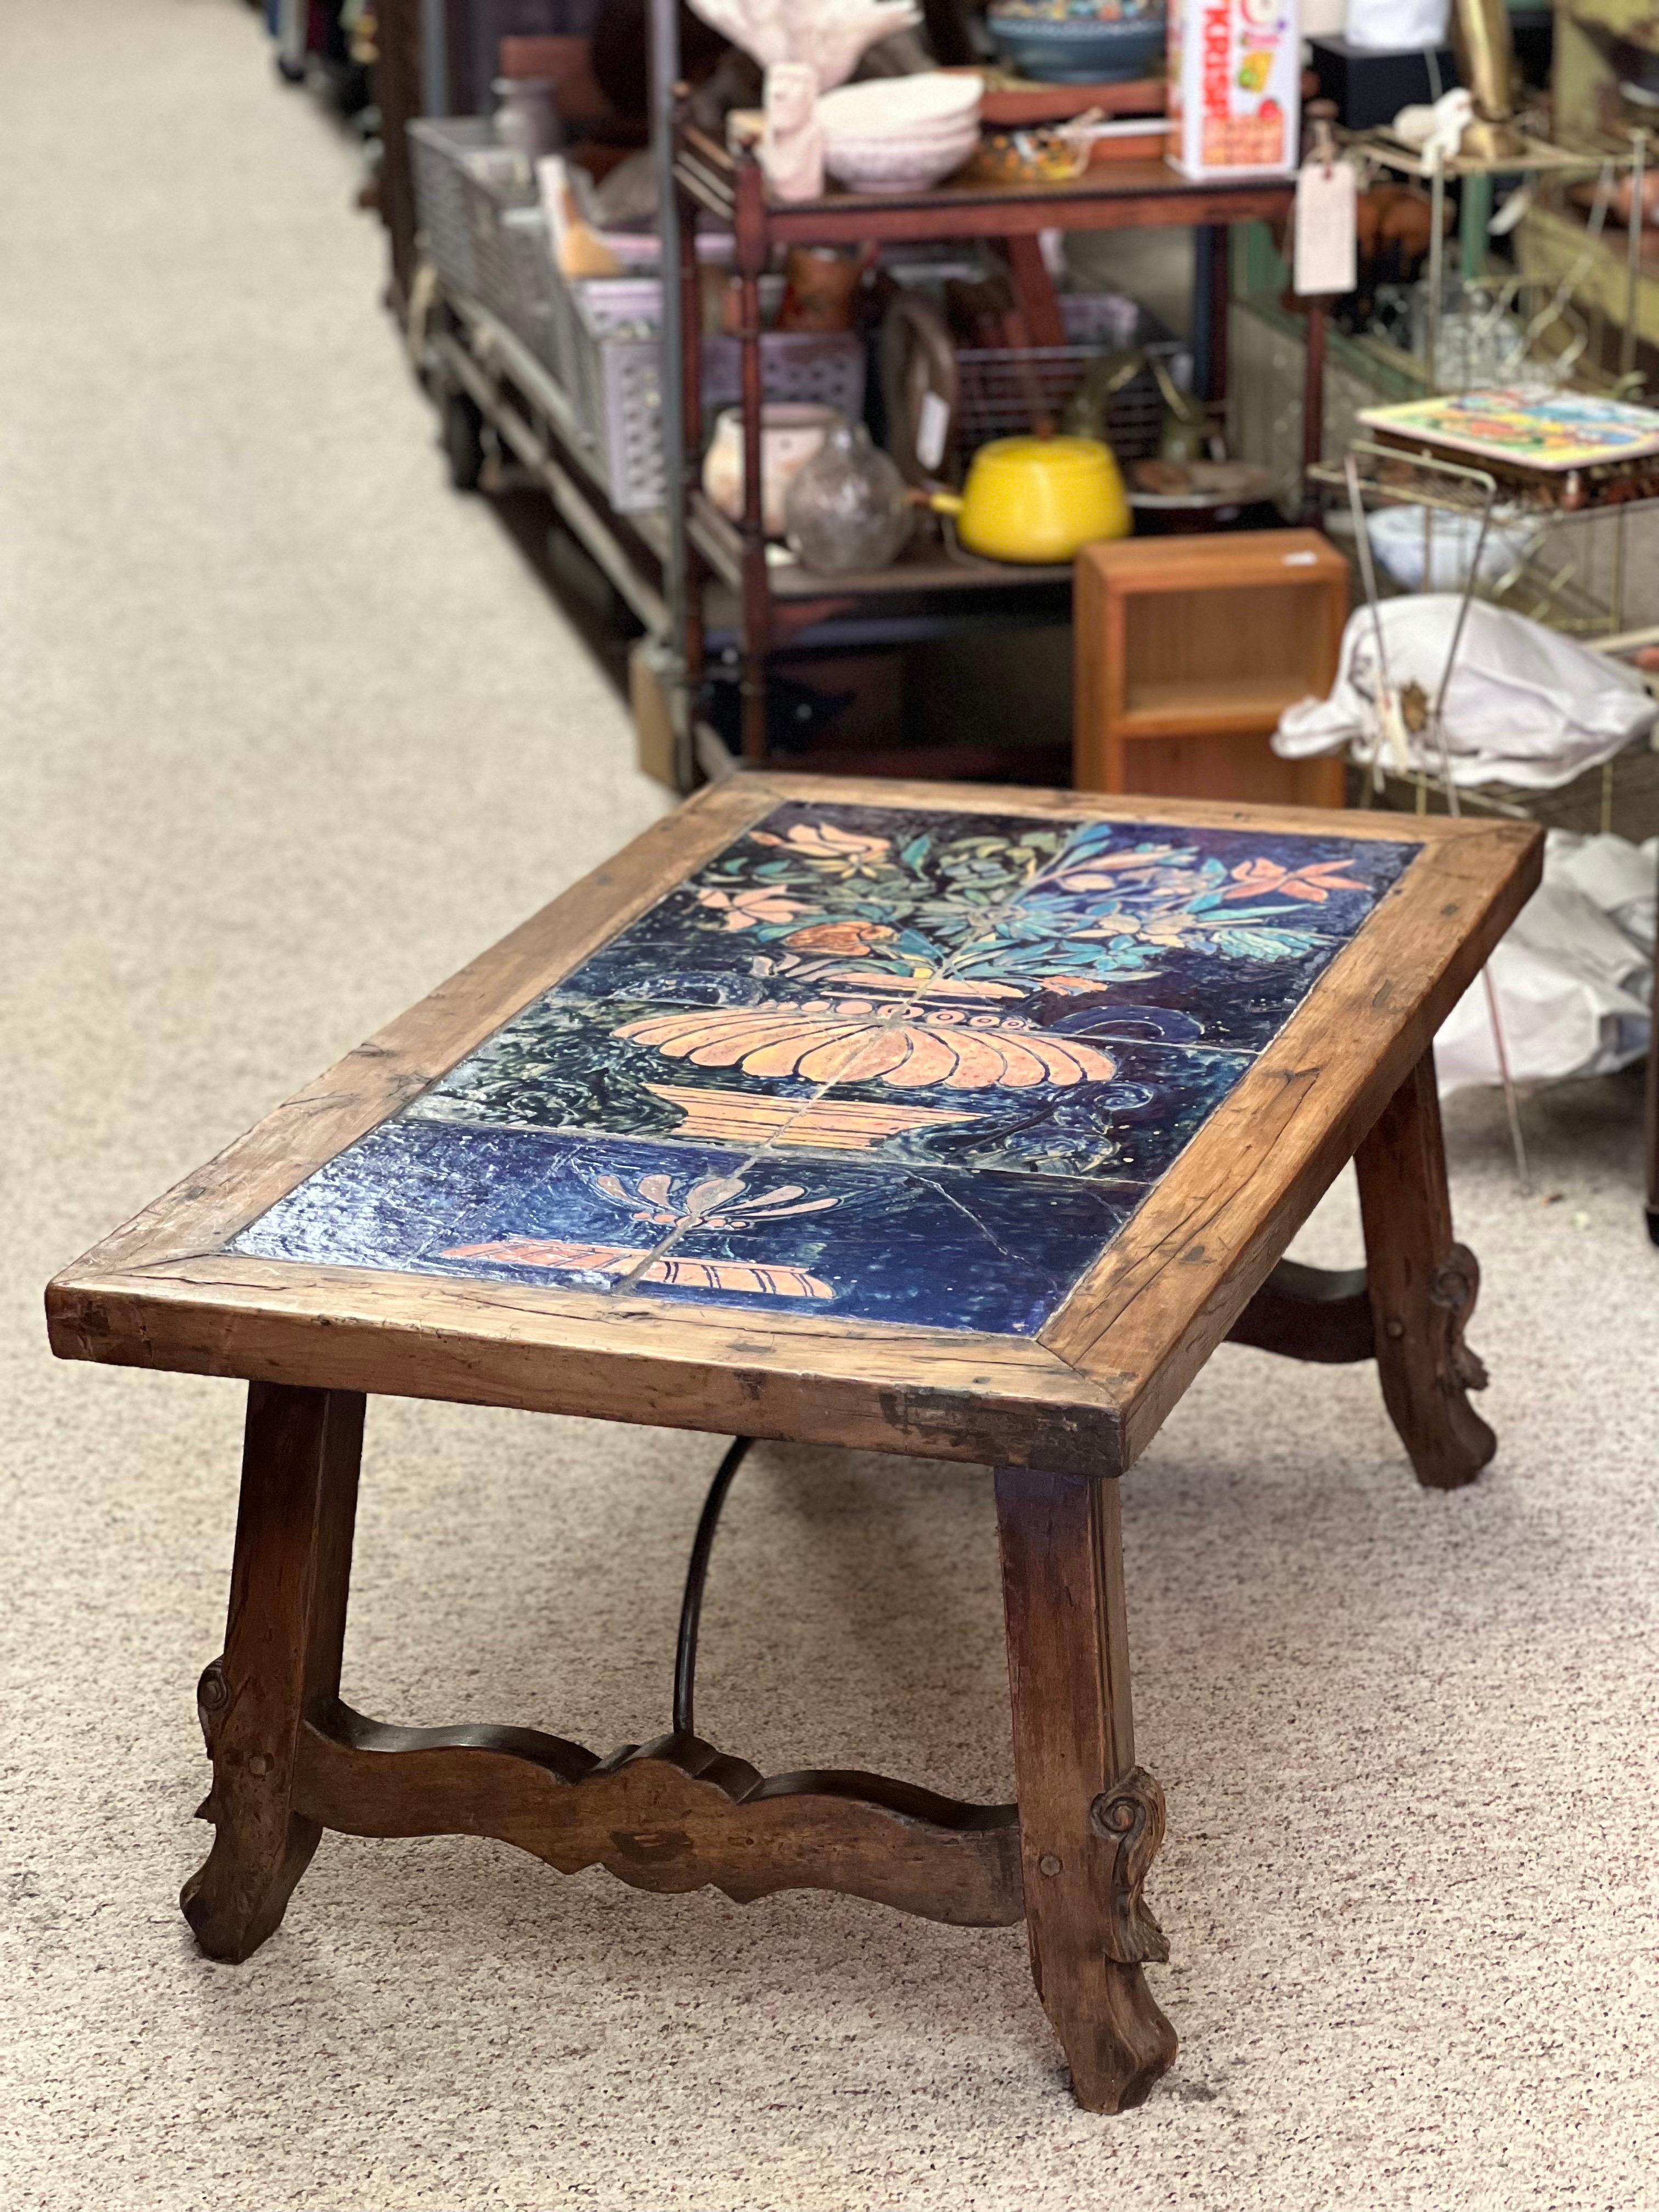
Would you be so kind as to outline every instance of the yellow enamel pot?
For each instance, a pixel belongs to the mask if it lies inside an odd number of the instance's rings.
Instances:
[[[1121,477],[1110,448],[1100,441],[1066,436],[1042,439],[1024,436],[989,441],[974,453],[963,495],[936,493],[929,501],[935,510],[955,516],[960,543],[971,552],[1002,562],[1046,564],[1068,562],[1085,544],[1130,535],[1132,518]]]

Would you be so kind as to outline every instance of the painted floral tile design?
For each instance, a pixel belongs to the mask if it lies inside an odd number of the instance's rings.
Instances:
[[[596,1293],[684,1298],[1019,1333],[1036,1328],[1224,1098],[1408,864],[1416,848],[1369,839],[790,803],[740,836],[510,1022],[408,1109],[314,1176],[238,1239],[235,1249],[282,1257],[561,1285]]]
[[[759,981],[773,994],[815,995],[830,982],[869,975],[905,981],[937,969],[963,932],[994,906],[1017,895],[1064,842],[1065,830],[1045,821],[956,815],[791,804],[774,811],[583,963],[560,987],[563,994],[599,1000],[637,994],[702,1002],[744,1002],[744,985]]]
[[[319,1170],[236,1239],[235,1249],[264,1257],[525,1283],[1012,1334],[1030,1334],[1139,1200],[1138,1188],[1106,1182],[1060,1186],[1024,1177],[894,1171],[844,1161],[748,1160],[741,1154],[392,1120]]]
[[[1249,1055],[1141,1042],[1128,1022],[1122,1038],[1079,1032],[1075,1008],[1060,1018],[1073,1027],[1029,1032],[1002,1026],[988,1036],[969,1021],[926,1030],[906,1072],[925,1073],[930,1054],[936,1081],[896,1089],[880,1080],[878,1053],[861,1042],[865,1016],[825,1015],[804,1006],[781,1035],[768,1026],[763,1048],[797,1055],[798,1073],[757,1082],[741,1065],[697,1066],[699,1048],[726,1052],[747,1034],[742,1011],[653,1007],[633,1001],[600,1006],[551,997],[538,1002],[415,1103],[412,1117],[468,1126],[630,1134],[654,1139],[798,1151],[858,1152],[908,1164],[969,1166],[1070,1176],[1104,1173],[1151,1181],[1162,1173],[1243,1073]],[[862,1066],[870,1079],[813,1081],[814,1070]],[[884,1026],[876,1038],[887,1057],[908,1049],[902,1030]]]
[[[551,994],[532,1004],[413,1104],[413,1117],[475,1126],[666,1137],[685,1129],[689,1106],[706,1098],[708,1126],[685,1133],[694,1137],[720,1127],[721,1139],[750,1148],[817,1096],[818,1086],[804,1076],[757,1085],[738,1068],[685,1069],[629,1036],[629,1030],[662,1014],[660,1006],[637,999],[599,1004]],[[680,1018],[695,1018],[696,1010],[680,1009]]]
[[[692,1004],[771,1005],[809,998],[913,994],[1028,1015],[1041,999],[1113,996],[1129,985],[1131,1002],[1186,1012],[1203,1041],[1256,1049],[1266,1043],[1411,857],[1413,847],[1340,838],[984,816],[934,817],[866,808],[786,805],[750,830],[568,976],[557,994],[599,999],[637,995]]]

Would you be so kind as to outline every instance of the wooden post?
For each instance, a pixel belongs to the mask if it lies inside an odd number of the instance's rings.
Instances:
[[[419,0],[378,0],[375,28],[376,58],[372,73],[373,91],[381,121],[382,157],[380,175],[380,210],[388,233],[393,287],[400,314],[405,310],[415,273],[416,217],[412,172],[405,132],[406,124],[422,114],[422,36]]]
[[[1027,1924],[1034,1980],[1071,2066],[1074,2093],[1085,2109],[1113,2112],[1139,2102],[1176,2057],[1176,2037],[1146,1987],[1141,1962],[1168,1958],[1168,1944],[1140,1897],[1141,1885],[1163,1837],[1164,1805],[1157,1782],[1135,1764],[1122,1583],[1117,1482],[1002,1466],[996,1478]]]
[[[672,642],[679,659],[684,693],[675,726],[676,776],[681,790],[689,791],[696,781],[695,732],[702,705],[705,658],[703,613],[704,568],[690,532],[690,512],[700,481],[702,448],[702,285],[696,248],[697,204],[677,177],[675,188],[678,209],[678,240],[679,258],[682,422],[680,482],[667,487],[667,497],[678,501],[681,524],[677,544],[684,570],[675,601],[682,634]],[[677,146],[685,125],[686,87],[678,85],[673,123]]]
[[[766,662],[769,644],[770,586],[767,568],[763,508],[763,386],[759,283],[768,256],[762,172],[751,151],[745,149],[738,161],[735,236],[741,307],[740,333],[744,463],[744,505],[741,533],[743,635],[741,655],[742,718],[741,743],[745,759],[762,763],[767,756]]]
[[[1194,247],[1199,258],[1198,283],[1203,289],[1205,344],[1202,362],[1201,396],[1212,408],[1224,404],[1228,392],[1231,263],[1231,228],[1224,223],[1198,225],[1194,234]]]
[[[1305,321],[1301,514],[1303,521],[1310,526],[1318,524],[1322,503],[1309,476],[1322,458],[1324,381],[1328,302],[1322,297],[1308,300]]]
[[[364,1407],[362,1395],[254,1382],[249,1389],[241,1487],[224,1653],[202,1675],[198,1703],[215,1778],[204,1812],[216,1830],[210,1856],[183,1888],[180,1904],[203,1950],[214,1958],[240,1962],[274,1931],[320,1837],[320,1825],[293,1811],[296,1753],[301,1724],[326,1712],[338,1695]]]

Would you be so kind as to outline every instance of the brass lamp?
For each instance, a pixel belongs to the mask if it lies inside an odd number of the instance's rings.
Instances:
[[[1524,152],[1524,142],[1515,127],[1516,75],[1511,26],[1506,0],[1453,0],[1453,40],[1462,82],[1474,99],[1474,117],[1464,131],[1460,152],[1466,156],[1487,162],[1517,158]]]

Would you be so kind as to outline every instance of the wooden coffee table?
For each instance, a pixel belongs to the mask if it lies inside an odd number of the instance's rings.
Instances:
[[[1133,1747],[1116,1484],[1224,1338],[1316,1360],[1376,1359],[1385,1402],[1421,1481],[1445,1488],[1471,1480],[1494,1446],[1465,1394],[1485,1379],[1462,1338],[1478,1273],[1452,1235],[1430,1040],[1538,878],[1540,837],[1526,825],[754,775],[729,779],[670,816],[63,1273],[47,1292],[52,1346],[63,1356],[246,1378],[251,1385],[225,1650],[200,1678],[215,1839],[182,1904],[204,1952],[240,1961],[273,1932],[324,1828],[386,1837],[458,1832],[505,1838],[568,1873],[596,1863],[643,1889],[840,1890],[951,1923],[1028,1924],[1034,1973],[1085,2106],[1110,2112],[1143,2098],[1176,2048],[1142,1972],[1168,1946],[1141,1897],[1165,1810]],[[736,1437],[706,1505],[688,1578],[669,1734],[606,1756],[520,1728],[401,1729],[355,1713],[338,1695],[360,1443],[368,1394],[419,1396],[726,1432]],[[859,1772],[762,1776],[694,1733],[696,1617],[720,1499],[749,1437],[845,1444],[996,1468],[1018,1805],[972,1806]],[[1358,1163],[1368,1271],[1335,1277],[1279,1261],[1292,1233],[1348,1158]]]

